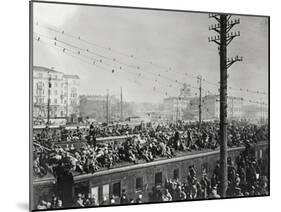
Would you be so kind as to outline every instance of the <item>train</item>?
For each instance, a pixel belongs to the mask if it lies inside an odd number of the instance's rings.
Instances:
[[[211,150],[187,153],[183,155],[168,159],[162,159],[148,163],[132,164],[116,168],[104,170],[91,174],[86,174],[74,176],[74,183],[72,195],[72,198],[76,198],[78,193],[90,194],[91,196],[95,196],[96,200],[101,203],[105,196],[108,200],[113,195],[116,199],[117,204],[122,193],[122,189],[126,191],[128,197],[136,198],[141,193],[144,202],[147,202],[149,198],[149,194],[152,190],[152,188],[162,188],[164,184],[165,179],[177,179],[182,182],[186,181],[188,174],[188,167],[193,164],[199,178],[200,178],[203,170],[206,170],[206,173],[210,174],[214,170],[216,163],[219,159],[219,149],[215,150]],[[34,179],[33,182],[34,209],[41,199],[48,199],[51,193],[55,193],[56,187],[55,180],[52,176],[48,178]],[[257,159],[261,159],[268,164],[269,158],[269,145],[267,141],[257,143],[254,148]],[[228,157],[234,160],[245,148],[244,146],[228,148]]]

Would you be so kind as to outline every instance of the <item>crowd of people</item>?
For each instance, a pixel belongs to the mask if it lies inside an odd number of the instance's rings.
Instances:
[[[163,185],[157,187],[153,187],[149,193],[140,193],[131,198],[129,198],[124,188],[121,195],[118,199],[114,195],[108,196],[104,196],[102,201],[99,201],[94,195],[88,194],[78,193],[76,198],[73,202],[73,207],[83,207],[105,205],[130,204],[154,202],[160,202],[181,201],[199,199],[209,199],[220,198],[221,189],[220,186],[221,175],[219,162],[217,162],[214,169],[208,172],[204,168],[201,173],[197,173],[194,165],[188,166],[188,173],[185,179],[181,182],[177,179],[166,179]],[[228,188],[226,194],[227,197],[255,196],[268,195],[268,161],[266,159],[256,159],[254,148],[250,146],[246,146],[246,149],[240,153],[235,160],[228,159]],[[57,196],[53,195],[50,201],[41,200],[37,206],[37,209],[54,209],[62,207],[62,202]],[[147,195],[147,198],[143,199],[143,195]]]
[[[180,182],[177,180],[167,179],[165,182],[164,188],[161,190],[154,188],[150,196],[149,202],[160,202],[175,201],[199,199],[207,199],[220,198],[221,189],[220,185],[221,175],[220,165],[218,161],[212,173],[207,173],[205,169],[202,172],[199,178],[193,165],[189,167],[188,176],[184,182]],[[228,164],[228,188],[226,192],[226,197],[255,196],[268,195],[268,161],[266,160],[256,159],[255,155],[250,152],[249,149],[247,149],[236,158],[236,161],[232,161],[229,157]]]
[[[93,173],[104,168],[111,168],[117,164],[128,163],[139,163],[143,161],[150,162],[162,158],[169,158],[174,157],[184,151],[195,151],[209,149],[215,149],[219,147],[219,122],[203,122],[199,127],[197,123],[187,123],[179,122],[174,124],[159,125],[155,127],[141,125],[133,128],[128,126],[102,127],[97,127],[92,124],[86,129],[82,130],[78,128],[66,133],[66,128],[61,128],[60,133],[57,132],[49,139],[50,132],[44,130],[40,133],[34,135],[33,139],[34,145],[33,153],[34,159],[33,168],[35,177],[43,177],[50,173],[56,175],[56,170],[66,168],[72,171],[76,174]],[[260,126],[243,122],[233,121],[228,124],[228,144],[230,147],[239,146],[246,144],[254,144],[260,141],[268,140],[268,125]],[[98,135],[105,135],[100,132],[112,132],[121,134],[132,134],[133,136],[127,138],[124,142],[116,143],[97,143],[96,139]],[[79,142],[83,141],[83,145],[80,149],[67,146],[64,148],[59,145],[54,145],[52,138],[58,137],[62,140],[68,139],[70,135]]]

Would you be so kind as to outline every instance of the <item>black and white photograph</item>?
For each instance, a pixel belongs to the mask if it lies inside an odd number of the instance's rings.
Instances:
[[[270,175],[269,162],[270,158],[269,123],[270,95],[269,82],[269,16],[259,15],[164,9],[30,1],[30,131],[30,210],[50,210],[145,204],[175,202],[190,201],[254,197],[270,196]]]

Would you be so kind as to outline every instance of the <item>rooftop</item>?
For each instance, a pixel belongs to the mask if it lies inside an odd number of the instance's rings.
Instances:
[[[58,71],[57,71],[51,68],[48,68],[40,66],[33,66],[33,71],[39,71],[53,73],[63,73]]]
[[[138,160],[138,164],[134,164],[129,162],[125,162],[119,163],[115,165],[111,168],[110,169],[104,168],[99,169],[98,171],[93,174],[84,174],[72,173],[74,174],[74,178],[75,180],[92,177],[95,176],[99,176],[105,174],[117,173],[117,172],[130,170],[132,169],[145,168],[153,166],[162,164],[190,159],[198,158],[216,154],[220,153],[219,152],[219,148],[218,148],[214,150],[208,149],[203,149],[203,150],[188,152],[190,151],[178,151],[176,152],[176,156],[172,158],[169,158],[157,157],[154,161],[150,162],[146,162],[143,160]],[[48,175],[42,178],[39,178],[35,177],[32,184],[50,183],[54,181],[54,178],[52,174],[48,174]],[[228,151],[232,151],[241,150],[245,148],[244,146],[238,146],[234,147],[228,148]],[[257,144],[257,146],[261,146],[268,145],[268,141],[262,141]]]
[[[77,75],[65,75],[62,77],[73,79],[79,79],[81,78]]]

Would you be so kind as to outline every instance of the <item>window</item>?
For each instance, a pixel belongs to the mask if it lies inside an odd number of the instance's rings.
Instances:
[[[261,153],[263,153],[262,149],[260,149],[259,154],[259,158],[261,159],[263,154]]]
[[[162,172],[159,172],[155,174],[155,185],[157,186],[158,185],[162,185]]]
[[[97,187],[92,187],[91,190],[91,196],[93,199],[94,197],[97,202],[99,199],[99,188]]]
[[[54,103],[57,104],[57,99],[54,99]]]
[[[179,169],[174,169],[173,176],[174,179],[179,179]]]
[[[106,197],[107,201],[109,198],[109,184],[106,184],[102,186],[102,197]]]
[[[113,195],[117,197],[120,197],[121,195],[121,184],[119,181],[118,183],[114,183],[113,186]]]
[[[142,177],[138,177],[137,179],[136,177],[136,189],[137,191],[141,191],[143,188],[143,178]]]

